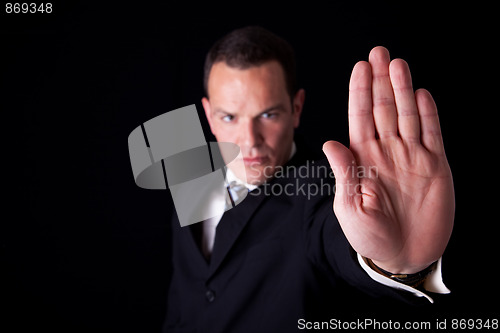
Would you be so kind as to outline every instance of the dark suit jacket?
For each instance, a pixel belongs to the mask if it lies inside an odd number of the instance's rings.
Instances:
[[[296,332],[299,319],[327,321],[340,313],[361,307],[367,300],[359,297],[360,290],[372,296],[390,297],[411,302],[419,302],[416,297],[384,286],[372,280],[359,265],[354,252],[346,239],[332,210],[333,196],[327,190],[325,183],[333,186],[334,179],[324,177],[326,172],[314,176],[311,169],[322,170],[329,164],[325,160],[309,163],[309,174],[305,178],[306,170],[303,166],[299,175],[288,172],[288,177],[278,177],[248,195],[242,203],[225,213],[217,227],[214,247],[211,259],[207,261],[200,251],[201,235],[201,223],[181,228],[176,216],[172,219],[173,273],[169,290],[164,332]],[[307,164],[303,155],[304,149],[299,148],[297,153],[287,165],[297,166]],[[308,193],[322,187],[324,193],[308,197]]]

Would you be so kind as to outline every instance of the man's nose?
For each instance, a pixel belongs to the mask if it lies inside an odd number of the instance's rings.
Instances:
[[[254,121],[250,120],[246,122],[245,122],[240,130],[241,130],[242,142],[246,147],[254,147],[258,146],[262,143],[263,139],[259,126]]]

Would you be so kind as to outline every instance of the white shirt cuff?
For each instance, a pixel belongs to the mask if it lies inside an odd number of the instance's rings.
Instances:
[[[361,255],[357,253],[358,260],[361,266],[372,279],[382,284],[393,288],[407,291],[412,293],[416,296],[421,297],[425,297],[429,302],[434,303],[433,299],[429,296],[423,292],[407,285],[400,283],[380,274],[372,269]],[[432,271],[423,283],[423,287],[426,291],[443,294],[447,294],[451,292],[444,284],[442,280],[442,276],[441,269],[442,258],[440,258],[437,263],[436,269]]]

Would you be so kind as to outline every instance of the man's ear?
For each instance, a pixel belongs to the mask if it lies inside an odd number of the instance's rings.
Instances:
[[[212,123],[211,112],[210,102],[209,102],[208,98],[204,97],[202,99],[202,103],[205,113],[206,117],[210,127],[212,134],[214,134]]]
[[[294,124],[294,128],[298,127],[300,123],[300,118],[305,100],[305,90],[303,89],[299,89],[295,95],[293,99],[293,114],[294,120],[293,118]]]

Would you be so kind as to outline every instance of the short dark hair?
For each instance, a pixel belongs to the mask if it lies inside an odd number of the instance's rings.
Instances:
[[[258,66],[266,62],[274,60],[278,62],[283,67],[287,91],[292,99],[297,90],[296,73],[296,64],[293,50],[289,43],[282,38],[267,30],[258,26],[247,26],[233,31],[218,40],[212,47],[206,56],[204,68],[204,87],[206,95],[208,96],[208,81],[211,69],[214,64],[221,61],[225,62],[228,66],[241,69],[246,69],[254,66]]]

